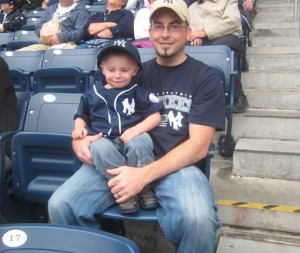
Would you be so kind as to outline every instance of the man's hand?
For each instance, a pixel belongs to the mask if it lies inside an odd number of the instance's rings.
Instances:
[[[57,34],[54,34],[50,36],[49,40],[49,44],[52,45],[56,45],[60,44],[60,42],[58,38]]]
[[[80,161],[85,162],[91,165],[93,165],[93,160],[92,155],[89,148],[92,142],[99,140],[103,135],[104,134],[100,133],[97,135],[91,136],[87,136],[83,139],[73,140],[72,145],[74,151]]]
[[[136,195],[145,187],[147,183],[144,180],[143,169],[141,168],[137,168],[125,166],[123,166],[118,168],[112,169],[108,169],[107,172],[113,177],[110,181],[109,179],[108,185],[111,189],[111,191],[116,200],[117,203],[121,203]]]
[[[251,11],[253,7],[253,5],[254,5],[252,1],[245,1],[243,4],[244,9],[248,11]]]
[[[0,32],[4,32],[4,29],[3,24],[0,24]]]

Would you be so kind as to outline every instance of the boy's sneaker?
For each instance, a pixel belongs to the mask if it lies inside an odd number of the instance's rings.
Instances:
[[[138,211],[139,210],[139,206],[137,197],[135,196],[120,204],[119,203],[119,208],[121,213],[133,213]]]
[[[157,208],[158,204],[156,198],[156,197],[150,185],[147,185],[139,194],[139,200],[140,206],[144,209],[153,209]]]

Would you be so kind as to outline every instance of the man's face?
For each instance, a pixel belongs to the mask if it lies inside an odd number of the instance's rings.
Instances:
[[[0,9],[6,13],[10,13],[13,8],[13,5],[9,3],[0,3],[1,7],[2,8]]]
[[[61,6],[66,7],[70,6],[75,2],[72,0],[59,0],[59,2]]]
[[[157,54],[158,64],[160,60],[164,61],[168,61],[172,65],[176,65],[176,61],[180,63],[183,56],[185,56],[185,51],[184,49],[187,39],[190,35],[190,29],[185,22],[182,21],[176,13],[171,10],[167,8],[163,8],[158,10],[152,15],[151,22],[151,26],[149,30],[150,37]]]
[[[124,4],[123,0],[108,0],[108,6],[114,9],[122,9]]]

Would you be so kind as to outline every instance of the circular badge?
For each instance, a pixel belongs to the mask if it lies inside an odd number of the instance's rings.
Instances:
[[[23,245],[27,240],[27,236],[25,232],[21,230],[15,229],[7,231],[3,236],[2,239],[3,244],[7,246],[8,247],[19,247]]]
[[[43,96],[44,101],[49,102],[50,103],[55,101],[56,99],[56,97],[52,94],[47,94]]]
[[[56,55],[58,55],[62,54],[62,51],[60,49],[56,49],[52,52]]]

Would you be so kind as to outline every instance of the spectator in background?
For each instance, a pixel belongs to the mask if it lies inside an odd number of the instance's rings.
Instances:
[[[137,11],[134,22],[134,32],[135,40],[139,40],[132,43],[137,47],[151,47],[152,45],[151,41],[150,41],[149,37],[150,19],[149,21],[150,13],[150,7],[154,0],[144,0],[144,7]]]
[[[104,12],[100,12],[96,13],[90,17],[87,23],[85,31],[85,42],[76,48],[94,48],[92,47],[102,48],[106,44],[112,39],[127,39],[132,40],[134,37],[134,31],[133,26],[134,20],[134,16],[132,12],[124,9],[127,3],[127,0],[108,0],[107,6],[107,10]]]
[[[236,52],[241,59],[245,57],[246,49],[245,44],[239,39],[242,31],[240,13],[238,6],[237,0],[198,0],[198,1],[189,6],[190,19],[190,23],[192,30],[190,41],[193,46],[210,45],[226,45]],[[236,81],[235,90],[234,112],[239,113],[245,112],[248,106],[247,98],[244,93],[239,76]]]
[[[41,44],[35,44],[18,50],[21,51],[36,50],[46,50],[52,46],[56,46],[61,44],[70,42],[76,46],[75,44],[80,44],[84,37],[84,28],[86,23],[90,16],[88,11],[83,4],[78,3],[74,3],[73,0],[59,0],[59,3],[51,5],[46,9],[41,18],[40,22],[36,25],[36,29],[35,31],[38,37],[40,37],[40,32],[42,28],[43,24],[51,20],[55,17],[59,19],[60,26],[61,28],[61,32],[55,33],[49,37],[47,45]]]
[[[0,56],[0,132],[13,131],[17,129],[18,123],[17,100],[13,83],[9,75],[9,69],[7,64],[4,59]],[[10,165],[9,166],[10,147],[7,147],[6,154],[6,169],[9,169]]]
[[[16,0],[17,9],[21,12],[25,13],[38,8],[41,7],[42,3],[42,1],[40,0]]]
[[[21,28],[25,23],[26,25],[26,19],[25,15],[17,10],[16,5],[16,0],[0,0],[1,9],[0,16],[0,32],[14,32],[21,29]]]

